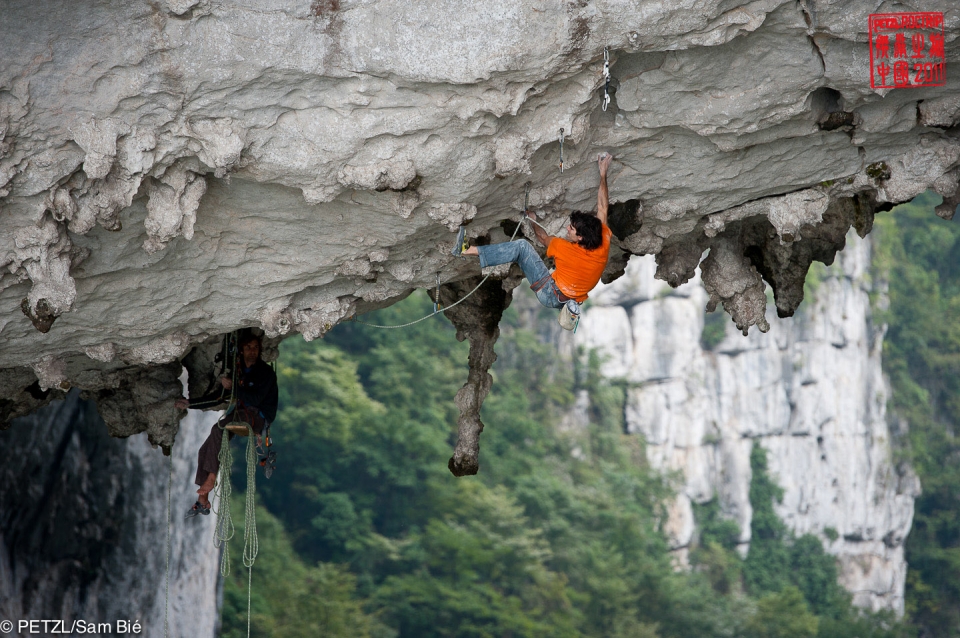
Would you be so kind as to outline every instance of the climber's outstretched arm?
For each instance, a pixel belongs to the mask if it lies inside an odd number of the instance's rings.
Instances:
[[[600,177],[600,182],[598,190],[598,203],[597,216],[602,223],[606,226],[608,217],[608,208],[609,204],[608,197],[607,172],[613,157],[608,153],[604,152],[599,155],[598,162]]]
[[[535,223],[532,224],[535,236],[538,242],[545,246],[549,245],[551,238],[542,227]],[[527,211],[526,213],[527,217],[535,221],[536,221],[536,214],[532,211]]]

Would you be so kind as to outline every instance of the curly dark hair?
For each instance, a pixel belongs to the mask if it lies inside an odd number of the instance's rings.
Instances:
[[[240,337],[237,345],[241,350],[248,342],[256,341],[262,350],[263,345],[261,336],[255,333],[251,332],[244,332]]]
[[[579,245],[588,250],[594,250],[600,247],[603,242],[603,238],[602,225],[600,221],[595,215],[578,211],[573,211],[570,216],[571,225],[575,228],[577,233],[580,237]]]

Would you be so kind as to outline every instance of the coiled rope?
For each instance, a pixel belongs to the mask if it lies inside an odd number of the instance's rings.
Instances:
[[[248,590],[247,635],[250,636],[252,581],[252,569],[259,551],[259,543],[256,525],[255,492],[257,457],[256,453],[255,434],[251,425],[247,424],[248,429],[247,446],[245,457],[247,482],[245,498],[244,527],[244,546],[242,556],[243,565],[248,568]],[[224,431],[218,456],[220,467],[217,486],[218,509],[214,541],[215,547],[222,547],[220,572],[225,577],[230,574],[229,543],[235,533],[230,502],[232,489],[229,478],[229,471],[233,461],[233,457],[229,442],[230,434]]]
[[[247,486],[245,498],[244,540],[243,559],[244,566],[252,568],[259,550],[255,511],[255,492],[257,457],[255,446],[255,434],[252,427],[248,423],[248,431],[246,457],[247,473]]]
[[[217,519],[213,542],[215,548],[222,548],[220,572],[225,577],[230,574],[229,551],[229,541],[233,538],[235,531],[231,509],[232,486],[229,476],[230,469],[233,463],[233,456],[229,444],[229,435],[222,426],[221,446],[218,455],[219,470],[214,491],[217,508],[215,512]],[[227,416],[236,406],[236,400],[237,362],[235,358],[231,366],[231,393],[227,409],[225,413]],[[239,341],[235,332],[232,337],[235,343]],[[229,339],[226,356],[230,356]]]
[[[233,538],[235,531],[231,509],[232,486],[229,477],[229,469],[232,465],[233,457],[229,442],[229,434],[225,431],[222,437],[221,446],[218,456],[220,470],[215,490],[217,508],[215,512],[217,519],[214,535],[214,546],[221,549],[221,560],[220,571],[222,576],[227,577],[230,572],[229,549],[229,541]],[[225,473],[228,476],[224,479]]]

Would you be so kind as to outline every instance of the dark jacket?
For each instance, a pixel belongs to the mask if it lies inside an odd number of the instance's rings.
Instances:
[[[245,369],[241,361],[237,374],[235,389],[238,402],[246,407],[257,409],[268,422],[274,421],[278,407],[278,388],[276,375],[272,368],[259,358],[250,369]],[[224,389],[219,383],[217,387],[211,392],[201,397],[189,401],[190,407],[196,409],[212,408],[219,404],[229,401],[232,391]]]

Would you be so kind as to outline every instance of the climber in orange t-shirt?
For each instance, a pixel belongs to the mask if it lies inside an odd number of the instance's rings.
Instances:
[[[579,318],[579,304],[587,299],[588,294],[599,281],[608,259],[611,231],[607,226],[608,204],[607,172],[612,159],[608,153],[602,153],[598,159],[600,178],[597,215],[574,210],[566,229],[566,239],[548,236],[541,226],[534,225],[536,239],[547,248],[547,256],[555,259],[555,271],[551,274],[529,241],[521,240],[486,246],[475,246],[463,249],[464,228],[461,227],[453,254],[479,256],[482,268],[512,262],[519,264],[542,305],[553,308],[561,308],[560,325],[566,329],[573,330]],[[533,221],[535,214],[528,210],[526,215]]]

